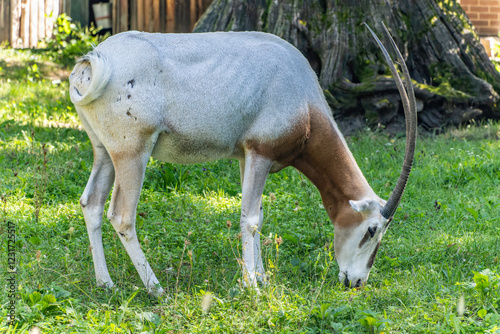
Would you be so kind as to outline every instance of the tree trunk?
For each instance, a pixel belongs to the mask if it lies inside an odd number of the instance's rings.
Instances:
[[[499,118],[500,111],[496,104],[499,98],[500,86],[500,75],[489,60],[468,18],[455,0],[230,0],[215,0],[194,27],[194,32],[258,30],[275,34],[295,45],[306,57],[317,74],[336,119],[344,132],[350,132],[368,125],[382,125],[392,132],[399,131],[404,125],[403,113],[400,98],[393,80],[380,52],[363,23],[367,23],[382,37],[382,21],[387,25],[404,57],[414,83],[419,112],[419,123],[427,129],[438,129],[450,124],[457,125],[478,118]]]

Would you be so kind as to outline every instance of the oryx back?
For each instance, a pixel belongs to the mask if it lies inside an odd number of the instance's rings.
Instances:
[[[128,32],[113,36],[101,44],[80,62],[71,79],[71,97],[79,111],[91,126],[105,146],[150,135],[154,132],[155,140],[152,156],[164,161],[179,163],[193,163],[228,157],[241,159],[249,143],[269,143],[298,131],[303,133],[297,136],[306,136],[308,111],[311,104],[324,104],[315,107],[327,113],[327,108],[315,75],[304,57],[290,44],[275,36],[261,33],[152,34],[135,32]],[[105,77],[92,77],[94,65],[106,69]]]

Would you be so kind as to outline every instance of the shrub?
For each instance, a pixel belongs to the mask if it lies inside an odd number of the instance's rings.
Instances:
[[[91,50],[96,45],[106,39],[109,35],[109,32],[102,36],[98,34],[100,29],[95,27],[93,24],[89,27],[82,27],[79,22],[73,23],[71,17],[65,14],[61,14],[57,19],[54,28],[52,37],[46,39],[47,50],[52,60],[66,66],[70,66],[74,64],[76,58],[83,55]]]

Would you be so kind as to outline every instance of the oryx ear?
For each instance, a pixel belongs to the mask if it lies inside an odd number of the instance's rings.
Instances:
[[[351,206],[355,211],[360,213],[368,211],[372,211],[382,206],[376,200],[368,198],[370,199],[364,199],[356,201],[352,200],[349,201],[349,202]]]

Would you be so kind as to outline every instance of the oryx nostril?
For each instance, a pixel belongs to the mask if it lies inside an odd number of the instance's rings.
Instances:
[[[351,287],[351,283],[348,278],[347,276],[346,276],[343,282],[343,283],[346,288],[350,288]]]
[[[356,283],[356,285],[354,287],[356,288],[361,286],[362,284],[362,282],[360,278]]]

